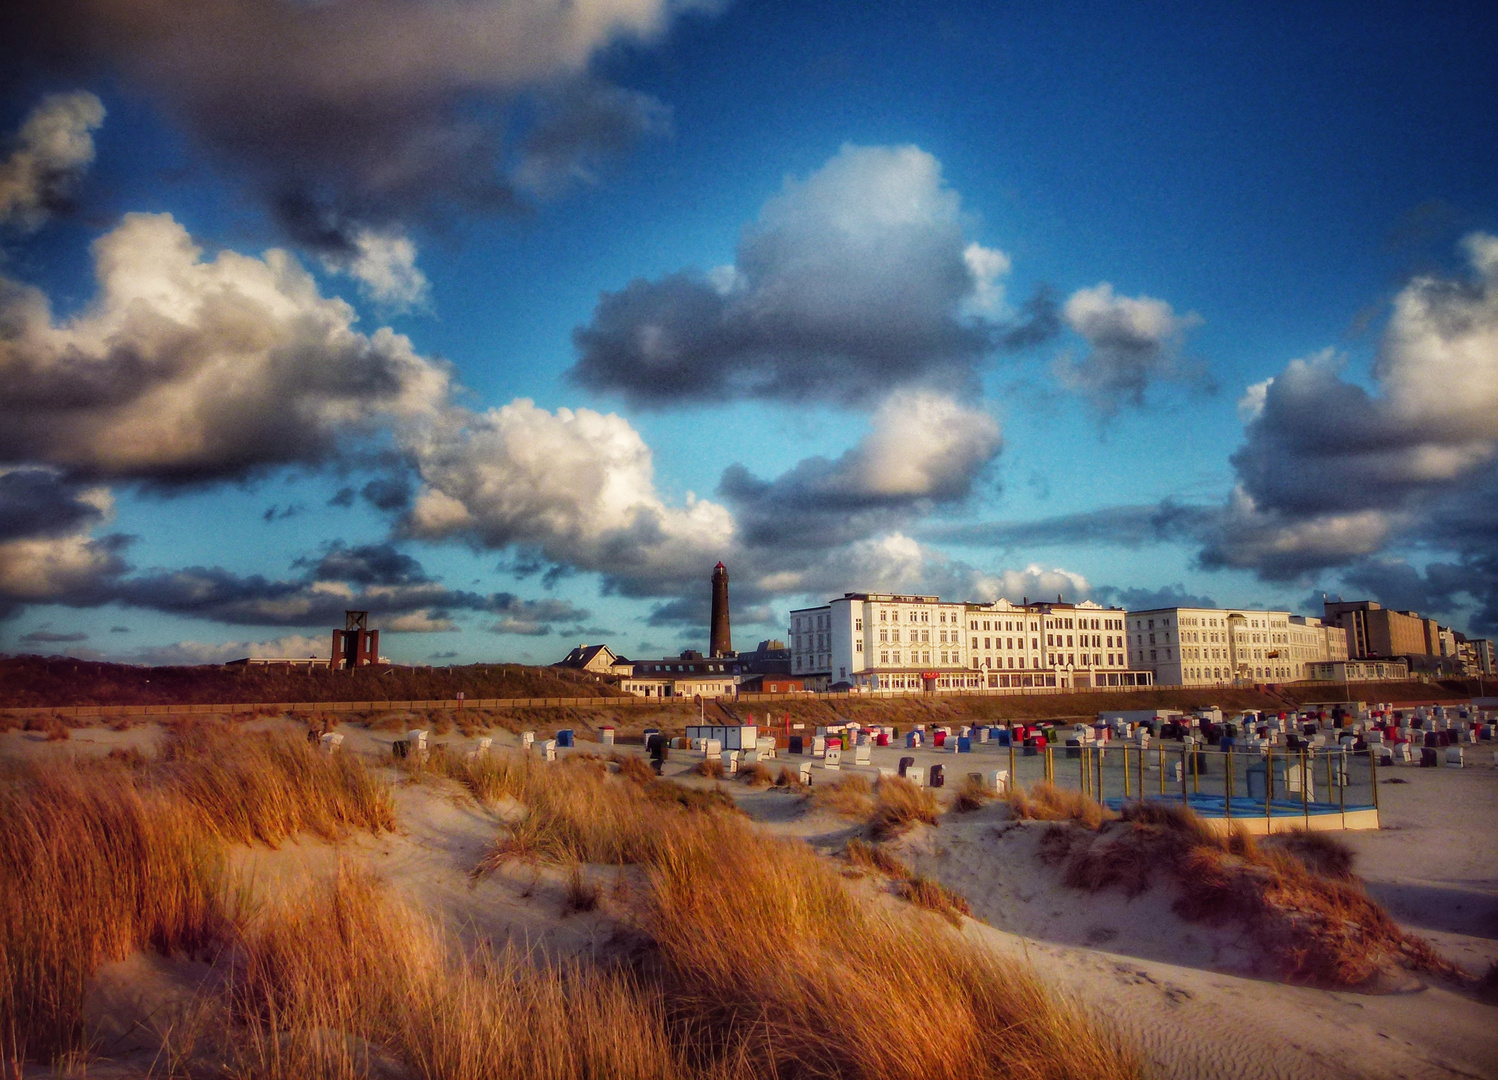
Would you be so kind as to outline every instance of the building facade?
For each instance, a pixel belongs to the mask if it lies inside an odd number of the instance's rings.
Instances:
[[[868,593],[849,593],[824,605],[790,612],[791,675],[805,680],[808,689],[850,688],[874,690],[951,692],[1032,687],[1112,686],[1148,684],[1149,674],[1128,669],[1123,610],[1092,604],[1014,604],[1003,598],[987,603],[944,601],[935,596]]]
[[[1127,613],[1128,661],[1135,667],[1152,671],[1159,685],[1204,686],[1299,681],[1311,678],[1309,664],[1347,660],[1347,635],[1340,626],[1329,626],[1314,617],[1292,615],[1287,611],[1266,611],[1172,607]]]
[[[704,658],[699,652],[687,651],[676,657],[634,662],[629,673],[621,678],[620,686],[623,691],[637,696],[669,699],[736,696],[741,674],[740,665],[731,658]]]
[[[1401,660],[1350,660],[1317,662],[1309,665],[1310,679],[1317,681],[1340,682],[1402,681],[1409,679],[1409,667],[1407,661]]]

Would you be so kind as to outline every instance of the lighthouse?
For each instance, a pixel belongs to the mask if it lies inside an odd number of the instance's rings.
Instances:
[[[732,655],[728,589],[728,574],[725,565],[720,560],[713,571],[709,653],[710,657],[723,657]]]

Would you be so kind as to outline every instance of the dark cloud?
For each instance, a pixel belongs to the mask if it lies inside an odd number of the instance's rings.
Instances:
[[[1008,268],[1006,257],[964,241],[959,197],[942,182],[938,161],[916,147],[848,147],[804,181],[791,180],[742,234],[734,265],[709,272],[684,271],[653,281],[635,280],[619,292],[603,294],[589,324],[573,332],[580,359],[568,374],[575,384],[647,407],[731,398],[818,399],[855,403],[883,397],[894,386],[916,383],[976,394],[978,364],[998,347],[1030,345],[1054,329],[1056,311],[1048,293],[1036,298],[1016,325],[997,323],[967,309],[994,289],[994,277]]]
[[[116,76],[147,94],[235,174],[254,183],[297,243],[352,258],[361,224],[443,218],[450,208],[508,209],[521,202],[521,192],[578,172],[602,154],[623,148],[652,126],[658,112],[626,92],[597,86],[586,74],[592,55],[614,41],[654,37],[685,4],[604,0],[600,3],[493,3],[486,0],[363,0],[357,3],[302,3],[277,0],[210,0],[185,6],[163,0],[57,0],[53,3],[9,5],[0,20],[1,62],[43,75]],[[521,105],[540,94],[529,124]]]
[[[89,636],[86,632],[77,632],[63,633],[40,629],[25,634],[19,639],[23,642],[33,644],[52,644],[75,643],[87,640]]]
[[[359,545],[351,547],[339,540],[328,545],[323,555],[315,560],[305,558],[296,560],[292,566],[308,569],[311,576],[319,580],[343,581],[363,585],[400,585],[423,584],[431,582],[418,560],[388,543]]]
[[[370,480],[361,488],[360,495],[371,505],[377,509],[386,512],[401,512],[409,507],[412,495],[410,478],[404,475],[391,475]]]
[[[1094,596],[1099,602],[1122,607],[1128,610],[1150,610],[1158,608],[1182,607],[1215,608],[1219,606],[1211,596],[1190,593],[1179,583],[1155,589],[1134,587],[1126,588],[1102,586],[1094,590]]]
[[[1428,613],[1452,611],[1457,605],[1459,596],[1480,584],[1469,568],[1455,563],[1431,562],[1422,572],[1404,559],[1382,557],[1363,561],[1350,567],[1341,574],[1342,590],[1352,595],[1367,596],[1390,608]]]
[[[52,470],[36,468],[18,468],[0,474],[0,542],[21,538],[54,537],[91,528],[104,518],[107,509],[97,492],[60,477]]]
[[[278,504],[271,504],[262,514],[262,520],[267,523],[284,520],[294,517],[301,513],[305,508],[300,504],[289,504],[283,507]]]
[[[682,597],[655,606],[646,620],[647,625],[658,627],[669,627],[686,626],[707,627],[710,617],[710,598],[704,591],[702,595]]]
[[[496,594],[487,609],[499,613],[501,617],[487,628],[491,633],[527,636],[545,636],[553,633],[553,624],[559,621],[574,621],[588,613],[580,611],[565,601],[550,599],[537,601],[525,600],[506,594]]]
[[[1219,515],[1219,510],[1164,501],[1157,504],[1123,505],[1023,522],[990,522],[940,527],[924,531],[929,538],[964,544],[988,546],[1003,550],[1060,545],[1106,544],[1132,548],[1153,544],[1193,539]]]
[[[115,579],[129,569],[123,555],[132,538],[117,534],[93,537],[93,529],[111,518],[114,504],[107,489],[84,486],[49,469],[19,468],[0,474],[0,619],[6,619],[29,604],[58,603],[103,604]]]
[[[216,567],[194,567],[138,575],[117,581],[108,598],[119,604],[234,625],[302,627],[331,626],[342,621],[345,609],[367,610],[389,630],[438,631],[457,629],[450,617],[454,611],[483,612],[516,619],[577,621],[588,613],[562,601],[526,601],[506,592],[486,594],[450,589],[429,580],[416,568],[411,582],[395,584],[366,582],[357,590],[326,589],[325,582],[341,579],[319,577],[315,571],[302,579],[269,579],[260,575],[241,575]],[[368,572],[368,561],[349,556],[338,561],[355,573]]]
[[[352,506],[356,496],[355,488],[346,486],[341,488],[328,500],[327,505],[333,507],[348,508]]]
[[[110,627],[110,633],[131,633],[132,631],[130,627],[117,625]]]

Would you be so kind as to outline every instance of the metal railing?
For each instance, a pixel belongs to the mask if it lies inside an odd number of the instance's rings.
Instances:
[[[1299,816],[1307,828],[1316,817],[1378,810],[1377,760],[1368,750],[1354,751],[1333,746],[1297,749],[1275,746],[1222,749],[1157,740],[1144,747],[1121,741],[1070,746],[1013,746],[997,748],[1009,763],[1011,782],[1026,787],[1041,781],[1079,792],[1115,809],[1127,801],[1154,800],[1183,803],[1207,817],[1292,819]]]

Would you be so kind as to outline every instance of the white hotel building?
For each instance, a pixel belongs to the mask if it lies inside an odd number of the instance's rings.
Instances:
[[[791,611],[792,676],[803,680],[809,690],[843,686],[873,690],[948,691],[1034,687],[1146,686],[1153,678],[1150,672],[1129,670],[1124,611],[1087,602],[1079,604],[1012,603],[1002,598],[991,603],[945,602],[934,596],[849,593],[822,606]]]
[[[1128,612],[1128,647],[1131,666],[1153,671],[1157,685],[1206,686],[1298,681],[1315,677],[1310,665],[1348,659],[1346,632],[1339,626],[1323,624],[1321,619],[1277,611],[1177,608]]]

